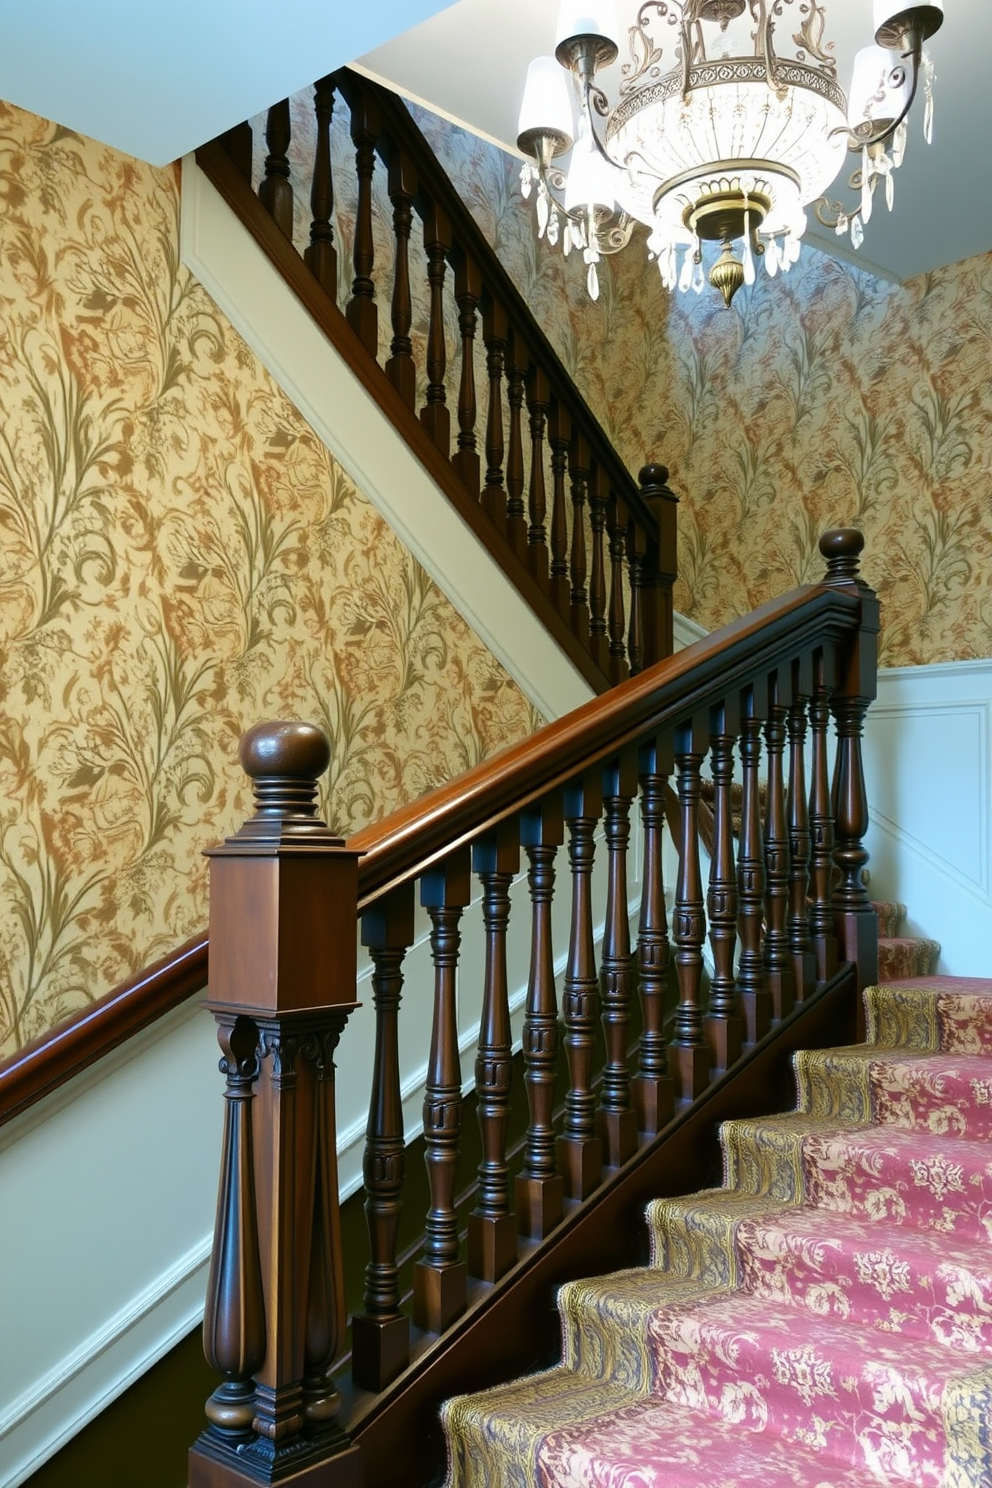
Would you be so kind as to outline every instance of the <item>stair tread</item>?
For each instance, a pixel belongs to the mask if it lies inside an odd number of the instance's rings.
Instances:
[[[992,1135],[992,1060],[979,1054],[954,1054],[901,1047],[855,1046],[831,1050],[803,1051],[796,1057],[801,1109],[814,1116],[838,1116],[842,1122],[890,1124],[937,1135],[953,1135],[982,1141]]]

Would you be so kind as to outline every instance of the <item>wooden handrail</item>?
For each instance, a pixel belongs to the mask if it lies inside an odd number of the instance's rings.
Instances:
[[[675,516],[677,505],[663,465],[648,464],[634,481],[402,102],[374,81],[344,69],[318,82],[314,93],[317,136],[311,204],[314,212],[310,247],[301,255],[292,242],[292,186],[289,179],[289,111],[284,102],[270,111],[266,136],[272,146],[257,193],[252,188],[250,126],[244,125],[196,151],[199,165],[461,517],[594,690],[601,692],[672,652],[672,590],[677,573]],[[335,90],[350,105],[358,191],[352,296],[340,309],[336,301],[337,280],[328,125]],[[411,226],[415,212],[422,222],[430,300],[426,360],[427,402],[417,410],[417,372],[411,343]],[[376,156],[387,167],[396,253],[392,286],[376,281],[371,184]],[[462,345],[449,366],[444,330],[445,304],[453,293]],[[378,362],[380,313],[392,292],[392,356]],[[485,347],[487,388],[479,387],[475,350]]]
[[[85,1007],[54,1028],[35,1039],[0,1064],[0,1125],[9,1121],[198,992],[206,986],[208,940],[203,932],[186,941],[179,949]]]

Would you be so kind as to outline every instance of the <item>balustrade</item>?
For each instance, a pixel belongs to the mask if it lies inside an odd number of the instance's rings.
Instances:
[[[211,855],[211,1006],[218,1021],[226,1086],[222,1168],[204,1334],[207,1357],[224,1379],[206,1405],[208,1425],[191,1454],[191,1488],[291,1481],[352,1484],[356,1467],[333,1370],[346,1364],[335,1146],[334,1050],[356,1001],[356,922],[371,959],[371,1079],[364,1170],[368,1242],[364,1299],[352,1322],[352,1385],[381,1393],[489,1291],[537,1244],[552,1245],[578,1205],[617,1180],[644,1144],[791,1010],[792,995],[814,1005],[831,975],[872,974],[872,913],[861,881],[867,820],[859,732],[872,691],[877,603],[857,572],[861,535],[843,530],[822,539],[828,578],[675,657],[345,844],[316,819],[316,781],[330,754],[322,735],[303,724],[262,725],[245,737],[241,757],[256,787],[256,815]],[[424,1237],[416,1252],[400,1250],[402,1207],[410,1202],[400,1074],[426,1058],[422,1145],[430,1197],[426,1213],[406,1217]],[[429,930],[431,1017],[401,1015],[401,995],[410,1000],[417,883]],[[464,1167],[462,1049],[473,1043],[480,1154],[474,1181]],[[459,968],[462,935],[476,895],[485,955],[477,986]],[[667,804],[678,865],[670,899],[663,875]],[[612,540],[629,528],[592,471]],[[712,833],[705,891],[703,778],[711,783]],[[735,862],[732,779],[738,754],[742,768],[741,815]],[[527,981],[511,953],[513,932],[530,939]],[[478,1031],[471,1034],[458,1000],[477,993]],[[568,936],[556,944],[555,897],[569,914]],[[829,719],[838,735],[832,782],[826,772]],[[542,393],[530,382],[531,417],[544,418]],[[630,853],[632,820],[641,823],[639,853]],[[552,438],[562,447],[568,430],[551,417]]]

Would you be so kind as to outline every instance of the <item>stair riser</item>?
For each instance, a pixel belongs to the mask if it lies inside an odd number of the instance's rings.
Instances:
[[[868,1018],[868,1040],[885,1047],[904,1047],[966,1055],[992,1055],[992,980],[923,977],[914,984],[868,988],[865,995]]]
[[[797,1063],[800,1111],[819,1117],[838,1117],[838,1123],[890,1125],[931,1135],[986,1142],[992,1137],[992,1067],[987,1060],[958,1058],[952,1067],[948,1060],[907,1056],[903,1059],[861,1059],[838,1052],[804,1055]]]

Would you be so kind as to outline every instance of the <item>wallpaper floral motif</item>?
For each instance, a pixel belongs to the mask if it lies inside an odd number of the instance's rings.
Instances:
[[[820,576],[819,534],[835,524],[856,524],[866,532],[865,573],[883,597],[882,661],[888,665],[921,664],[987,655],[992,651],[992,443],[987,435],[992,411],[992,253],[966,260],[898,286],[807,247],[790,274],[771,280],[764,274],[726,310],[716,294],[668,296],[639,242],[601,266],[602,295],[594,305],[584,293],[584,265],[536,241],[532,207],[519,196],[519,162],[420,109],[414,113],[632,472],[650,458],[670,466],[670,483],[679,495],[680,576],[676,606],[711,630],[789,587]]]
[[[296,716],[322,722],[333,740],[325,812],[344,835],[527,733],[539,722],[524,697],[331,458],[178,260],[178,174],[158,171],[5,105],[0,107],[0,803],[0,1055],[8,1054],[182,941],[206,922],[204,846],[234,828],[250,808],[235,749],[242,730],[262,717]]]

